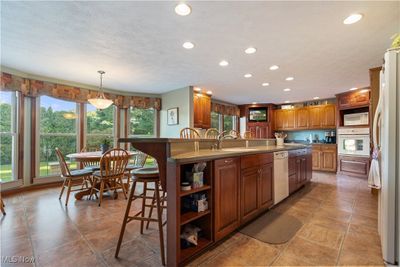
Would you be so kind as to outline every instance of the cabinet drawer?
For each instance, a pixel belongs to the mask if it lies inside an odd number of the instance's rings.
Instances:
[[[215,166],[218,167],[223,166],[229,164],[234,164],[238,163],[239,159],[239,157],[233,157],[231,158],[227,158],[215,160]]]
[[[263,154],[256,154],[252,155],[244,156],[241,157],[241,169],[242,169],[259,166],[273,162],[273,153],[267,153]]]

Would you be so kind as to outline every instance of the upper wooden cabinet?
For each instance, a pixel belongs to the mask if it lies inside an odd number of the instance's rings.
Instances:
[[[369,106],[370,102],[370,90],[368,89],[362,89],[360,90],[352,91],[343,93],[336,95],[337,99],[337,103],[338,107],[340,110],[345,109],[356,108],[365,107]]]
[[[211,127],[211,96],[204,94],[198,93],[194,93],[194,127],[196,128],[200,128],[207,129]]]
[[[326,104],[328,105],[314,106],[304,107],[300,108],[280,110],[275,110],[275,131],[280,130],[293,130],[316,129],[327,129],[336,128],[336,106],[333,104]]]

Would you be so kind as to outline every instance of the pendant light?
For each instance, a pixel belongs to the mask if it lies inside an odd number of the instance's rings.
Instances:
[[[113,104],[113,101],[109,99],[106,98],[103,92],[103,87],[102,89],[103,83],[103,76],[105,73],[104,71],[100,70],[98,72],[100,75],[100,84],[99,91],[96,97],[94,98],[88,99],[88,102],[98,109],[105,109],[109,107],[109,106]]]

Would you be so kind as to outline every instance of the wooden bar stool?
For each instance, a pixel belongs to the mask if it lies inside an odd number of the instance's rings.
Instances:
[[[5,215],[6,215],[5,209],[4,208],[5,206],[3,201],[0,195],[0,209],[2,214]]]
[[[159,187],[160,183],[158,168],[142,168],[140,169],[133,170],[133,181],[131,189],[129,193],[128,201],[124,217],[118,242],[115,255],[116,259],[118,257],[126,226],[126,224],[134,220],[140,221],[140,233],[143,234],[144,222],[158,222],[160,244],[161,260],[163,265],[165,265],[164,239],[163,230],[162,214],[164,206],[161,204],[165,201],[160,196],[160,191]],[[133,215],[129,215],[132,202],[137,198],[142,198],[142,209],[137,213]],[[155,207],[157,211],[157,218],[151,218],[151,213],[146,217],[146,207],[152,208],[151,210]],[[136,184],[141,181],[143,184],[143,193],[139,195],[135,195]],[[154,182],[154,196],[147,196],[147,192],[149,189],[148,185]],[[147,204],[146,201],[148,199],[152,199],[151,204]]]

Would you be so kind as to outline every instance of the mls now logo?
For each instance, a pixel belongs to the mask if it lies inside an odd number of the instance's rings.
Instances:
[[[32,256],[1,256],[1,263],[33,263],[35,262],[35,258]]]

